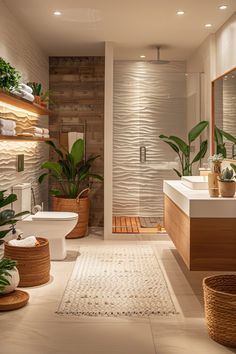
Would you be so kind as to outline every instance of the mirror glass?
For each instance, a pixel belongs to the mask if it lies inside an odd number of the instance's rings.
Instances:
[[[214,151],[218,153],[223,152],[227,159],[236,159],[236,68],[230,72],[219,78],[213,82],[213,106],[213,121],[215,125],[218,129],[214,133]],[[223,138],[223,141],[220,139]]]

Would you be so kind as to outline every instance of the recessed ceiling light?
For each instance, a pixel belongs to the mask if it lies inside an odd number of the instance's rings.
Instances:
[[[228,6],[226,5],[223,5],[219,6],[219,8],[220,10],[224,10],[228,8]]]
[[[178,10],[180,11],[177,11],[177,15],[184,15],[186,13],[182,10]]]
[[[212,24],[208,23],[204,25],[206,26],[204,27],[208,28],[212,27]]]
[[[144,55],[140,55],[140,58],[146,58],[146,56]]]
[[[61,14],[61,12],[59,11],[55,11],[52,13],[56,16],[60,16]]]

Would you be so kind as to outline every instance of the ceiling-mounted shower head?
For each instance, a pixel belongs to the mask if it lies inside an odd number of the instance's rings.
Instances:
[[[167,64],[171,61],[165,60],[161,60],[160,57],[160,52],[161,46],[158,46],[156,47],[157,51],[157,60],[154,60],[150,61],[150,63],[155,64]]]

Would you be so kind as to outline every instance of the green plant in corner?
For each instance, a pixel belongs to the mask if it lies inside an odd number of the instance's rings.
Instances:
[[[1,57],[0,58],[0,88],[6,90],[6,91],[10,91],[17,88],[19,84],[19,79],[20,81],[21,76],[18,71],[7,62]]]
[[[38,180],[40,184],[48,175],[58,182],[58,188],[50,190],[50,195],[73,199],[78,197],[79,193],[87,186],[89,185],[89,178],[103,180],[102,176],[90,172],[92,166],[95,161],[100,155],[92,156],[86,160],[84,158],[84,142],[82,139],[78,139],[73,145],[70,152],[60,149],[51,141],[45,142],[52,147],[58,157],[58,162],[50,161],[44,162],[41,167],[48,170],[48,172],[41,175]]]
[[[208,145],[208,141],[204,140],[200,145],[200,149],[199,151],[192,160],[190,160],[191,156],[191,145],[201,134],[204,130],[208,127],[209,123],[208,121],[202,121],[192,128],[188,134],[188,141],[186,142],[180,138],[176,136],[170,136],[160,135],[159,138],[166,143],[177,153],[180,163],[181,167],[181,171],[173,169],[179,177],[184,176],[192,176],[192,168],[193,164],[201,160],[205,155],[207,151]]]
[[[4,258],[0,260],[0,293],[4,290],[7,285],[10,285],[10,280],[9,282],[8,277],[11,277],[11,275],[9,271],[13,270],[16,267],[17,263],[16,261],[10,259]]]
[[[16,214],[14,210],[10,209],[5,209],[7,205],[11,204],[17,200],[17,195],[12,193],[6,196],[4,195],[6,191],[7,190],[2,190],[4,191],[0,191],[0,211],[2,207],[3,208],[5,208],[0,213],[0,239],[2,239],[12,230],[14,234],[14,228],[16,224],[20,217],[29,213],[30,212],[26,211]],[[0,240],[0,245],[3,241]]]

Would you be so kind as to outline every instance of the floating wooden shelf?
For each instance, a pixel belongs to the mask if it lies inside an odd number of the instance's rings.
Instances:
[[[50,113],[50,111],[37,104],[30,102],[29,101],[10,93],[0,90],[0,102],[3,102],[14,106],[18,108],[23,109],[30,112],[35,113],[39,115],[49,115]]]
[[[29,141],[42,142],[52,140],[52,138],[43,138],[27,136],[10,136],[0,135],[0,140],[11,140],[15,141],[13,140],[24,141]]]

